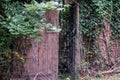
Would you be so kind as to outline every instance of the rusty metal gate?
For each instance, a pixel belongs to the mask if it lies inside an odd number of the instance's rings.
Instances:
[[[12,80],[57,80],[58,76],[58,38],[59,34],[56,32],[47,30],[46,28],[41,34],[42,34],[42,39],[39,41],[36,40],[38,39],[31,39],[27,42],[30,43],[31,43],[31,45],[23,47],[22,48],[22,50],[24,50],[23,48],[28,48],[28,50],[23,52],[21,51],[17,50],[20,52],[22,52],[21,55],[22,57],[24,54],[25,58],[24,56],[25,60],[25,63],[21,63],[21,66],[19,62],[19,65],[18,62],[20,61],[15,58],[14,57],[13,64],[14,62],[12,69],[13,71]],[[58,26],[58,11],[54,10],[49,10],[51,11],[47,11],[46,16],[46,23],[51,23],[55,26]],[[20,44],[22,44],[26,43],[26,42],[22,40]],[[21,49],[21,47],[18,48]],[[17,65],[18,63],[18,66]]]

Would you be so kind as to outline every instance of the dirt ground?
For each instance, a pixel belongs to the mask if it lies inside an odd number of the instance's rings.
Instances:
[[[120,80],[120,73],[116,73],[118,74],[109,74],[101,75],[101,77],[94,77],[86,76],[82,77],[81,75],[80,80]],[[67,77],[63,79],[58,79],[61,80],[72,80],[68,77]]]
[[[120,80],[120,72],[119,74],[115,74],[103,75],[100,77],[91,77],[87,76],[85,77],[81,77],[81,79],[79,80]]]

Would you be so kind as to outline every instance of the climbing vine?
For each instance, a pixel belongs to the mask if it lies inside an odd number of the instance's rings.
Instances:
[[[92,33],[99,33],[97,32],[93,32],[96,30],[92,30],[98,27],[97,25],[101,25],[102,26],[104,25],[103,22],[104,19],[108,21],[109,23],[110,21],[111,26],[111,30],[114,37],[114,38],[118,38],[119,36],[120,31],[118,30],[120,30],[119,27],[120,29],[119,24],[120,21],[119,16],[120,18],[119,14],[120,12],[119,8],[120,2],[119,0],[114,1],[112,0],[104,0],[96,1],[98,0],[94,0],[86,1],[86,0],[78,2],[81,4],[80,7],[80,18],[81,18],[80,22],[81,26],[83,26],[81,30],[82,30],[83,34],[85,34],[87,36],[96,37],[93,35],[97,35]]]
[[[106,22],[110,23],[111,32],[112,36],[111,34],[111,41],[112,39],[116,39],[120,38],[120,23],[119,25],[120,21],[120,15],[119,17],[120,11],[120,0],[98,0],[100,1],[96,0],[88,0],[90,1],[85,0],[81,0],[80,2],[79,0],[80,8],[80,27],[81,25],[80,31],[83,37],[83,50],[84,56],[86,61],[90,63],[90,65],[88,67],[92,66],[95,67],[95,65],[100,64],[99,67],[100,70],[100,66],[104,67],[105,69],[105,65],[101,64],[101,62],[103,63],[104,61],[102,62],[101,60],[105,60],[101,57],[100,52],[101,52],[99,47],[95,41],[98,38],[100,31],[105,31],[105,27],[103,26],[105,26],[104,21],[108,21]],[[111,51],[110,49],[109,51]]]

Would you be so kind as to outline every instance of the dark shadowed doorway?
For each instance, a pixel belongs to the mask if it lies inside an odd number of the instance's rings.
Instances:
[[[60,26],[62,30],[59,35],[59,74],[60,76],[65,75],[69,75],[73,74],[74,70],[75,58],[75,39],[76,31],[76,27],[74,27],[74,11],[75,5],[73,4],[72,3],[71,7],[68,8],[64,11],[60,12]]]

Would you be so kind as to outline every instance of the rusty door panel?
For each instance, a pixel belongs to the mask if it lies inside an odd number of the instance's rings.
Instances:
[[[26,59],[24,65],[23,64],[24,69],[22,71],[22,78],[17,78],[19,77],[14,76],[13,80],[20,80],[18,79],[23,80],[57,80],[58,76],[57,77],[58,73],[58,45],[59,47],[58,42],[58,38],[59,34],[58,33],[53,31],[49,31],[46,29],[41,33],[42,35],[42,37],[39,42],[37,39],[31,39],[30,41],[31,45],[26,53]],[[46,23],[50,23],[53,24],[54,27],[57,27],[58,25],[58,11],[54,10],[48,10],[46,13]],[[17,72],[17,70],[12,71],[15,72]]]

